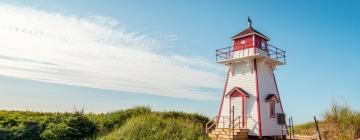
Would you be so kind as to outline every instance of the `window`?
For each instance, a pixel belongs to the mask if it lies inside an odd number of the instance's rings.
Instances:
[[[260,48],[264,50],[266,50],[266,44],[264,40],[261,40]]]
[[[275,101],[273,100],[269,102],[270,110],[270,118],[275,118]]]

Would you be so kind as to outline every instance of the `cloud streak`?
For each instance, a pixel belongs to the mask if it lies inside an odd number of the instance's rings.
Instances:
[[[157,53],[156,49],[162,47],[164,43],[161,40],[137,33],[128,32],[120,26],[116,20],[106,17],[97,16],[84,18],[73,16],[67,16],[56,13],[51,13],[27,7],[20,7],[3,4],[0,4],[0,18],[2,19],[0,23],[0,75],[53,83],[114,90],[122,92],[141,93],[182,98],[206,100],[214,99],[217,94],[210,91],[193,90],[196,89],[208,89],[221,87],[223,78],[212,70],[218,67],[211,63],[201,59],[188,57],[174,54],[169,54],[165,52]],[[176,39],[175,35],[168,35],[171,40]]]

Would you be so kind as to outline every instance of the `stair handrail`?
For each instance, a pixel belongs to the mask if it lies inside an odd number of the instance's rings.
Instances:
[[[237,127],[239,124],[239,128],[241,123],[242,125],[242,121],[240,120],[242,116],[239,116],[235,118],[234,121],[234,127]],[[238,124],[237,122],[238,119]],[[232,125],[232,122],[231,123]]]
[[[242,122],[242,116],[238,116],[233,120],[229,118],[228,117],[228,116],[220,116],[221,117],[222,117],[222,122],[224,125],[225,121],[229,120],[229,123],[227,128],[229,129],[229,134],[227,135],[231,135],[233,130],[232,129],[233,121],[234,123],[234,128],[243,128],[242,125],[242,123],[246,124],[248,123]],[[217,119],[219,116],[216,116],[215,117],[210,120],[210,121],[205,124],[206,128],[205,129],[205,133],[208,134],[211,129],[218,123],[220,122],[217,122]],[[248,117],[246,117],[245,122],[247,118]],[[245,127],[247,127],[246,125]],[[225,120],[226,119],[228,120]]]
[[[206,128],[205,131],[207,135],[209,131],[213,126],[216,126],[214,125],[218,122],[216,121],[218,116],[215,116],[215,117],[210,120],[210,121],[206,123]],[[209,125],[210,123],[210,127]]]
[[[233,122],[234,122],[234,127],[235,129],[238,125],[239,127],[237,128],[242,128],[241,125],[243,123],[245,123],[241,121],[242,116],[237,116],[233,121],[232,123],[232,120],[230,120],[230,123],[228,128],[229,132],[228,130],[229,133],[226,135],[232,135],[235,130],[234,131],[232,126]],[[237,123],[235,122],[238,121]]]

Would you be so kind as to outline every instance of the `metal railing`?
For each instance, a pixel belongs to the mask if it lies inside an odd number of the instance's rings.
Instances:
[[[274,46],[269,44],[267,44],[267,52],[270,58],[277,60],[281,62],[286,63],[286,51],[285,51]]]
[[[206,126],[205,131],[207,135],[210,131],[210,130],[214,129],[215,126],[218,126],[222,124],[222,128],[224,128],[232,129],[229,132],[233,132],[232,131],[233,126],[235,128],[245,128],[247,127],[246,124],[247,117],[244,118],[244,120],[245,122],[242,121],[242,116],[238,116],[232,120],[227,116],[220,116],[220,117],[222,121],[217,122],[218,116],[217,116],[213,118],[207,123],[206,122],[205,128]],[[225,123],[227,126],[225,127]],[[244,122],[244,126],[243,124]]]
[[[216,50],[216,61],[221,61],[231,59],[233,56],[234,50],[233,52],[234,47],[232,46],[228,47],[227,47],[219,49]]]
[[[233,59],[234,53],[234,52],[239,51],[245,51],[245,50],[249,51],[251,47],[252,48],[256,49],[254,51],[255,54],[258,53],[258,50],[261,50],[266,52],[268,56],[269,57],[276,60],[281,62],[286,63],[286,53],[285,51],[274,46],[269,44],[257,44],[252,42],[248,42],[254,45],[242,44],[244,45],[236,45],[236,49],[235,51],[234,49],[235,47],[233,46],[223,48],[219,49],[216,50],[216,60],[217,62],[226,60]]]
[[[217,125],[215,125],[217,120],[217,116],[212,119],[207,123],[206,123],[205,127],[206,125],[206,127],[205,131],[207,135],[209,131],[215,126]]]

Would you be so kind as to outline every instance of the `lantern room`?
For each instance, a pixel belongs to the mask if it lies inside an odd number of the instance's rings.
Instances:
[[[257,48],[261,48],[265,50],[267,49],[266,45],[267,43],[270,39],[256,30],[250,25],[248,28],[234,36],[233,38],[232,36],[233,44],[233,49],[234,51],[251,48],[253,47]]]
[[[261,33],[252,27],[252,23],[250,19],[248,19],[249,23],[248,27],[244,30],[232,37],[232,46],[216,50],[216,61],[221,64],[229,64],[233,62],[238,61],[249,60],[249,58],[265,58],[265,60],[273,66],[286,64],[286,58],[285,51],[267,43],[271,40],[265,35]]]

